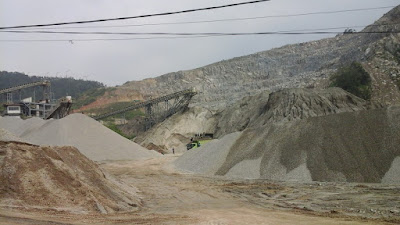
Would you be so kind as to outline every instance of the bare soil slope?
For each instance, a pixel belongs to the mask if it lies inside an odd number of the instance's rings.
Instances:
[[[122,184],[106,174],[94,163],[83,155],[75,147],[41,147],[29,144],[12,142],[0,142],[0,205],[4,207],[58,211],[65,211],[75,213],[85,213],[96,212],[107,213],[119,211],[128,211],[137,210],[140,204],[140,200],[134,188]]]

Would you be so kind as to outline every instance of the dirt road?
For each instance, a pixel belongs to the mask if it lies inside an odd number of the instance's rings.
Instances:
[[[101,167],[121,180],[138,188],[142,197],[142,208],[138,211],[130,213],[75,215],[68,213],[56,211],[23,211],[4,207],[0,209],[0,224],[395,224],[400,222],[399,206],[400,204],[399,187],[391,186],[321,183],[304,184],[286,183],[279,183],[259,180],[255,181],[237,180],[230,180],[178,173],[170,166],[170,162],[176,159],[177,155],[168,155],[160,158],[143,161],[123,161],[102,163]]]

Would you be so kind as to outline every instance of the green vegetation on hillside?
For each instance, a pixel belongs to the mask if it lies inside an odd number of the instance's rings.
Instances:
[[[106,124],[105,126],[117,133],[122,136],[128,139],[132,139],[136,136],[134,135],[130,135],[130,136],[125,134],[119,129],[117,125],[110,123],[111,124]]]
[[[0,71],[0,89],[7,88],[23,84],[45,80],[49,80],[51,83],[51,91],[56,99],[69,95],[74,99],[80,96],[84,92],[92,89],[103,88],[105,84],[95,81],[90,81],[79,79],[75,79],[71,77],[57,78],[59,77],[51,77],[29,76],[18,72],[14,72]],[[33,94],[35,94],[36,100],[40,100],[43,95],[43,91],[41,87],[34,87],[21,90],[21,98],[33,97]],[[19,99],[19,94],[14,94],[13,99]],[[4,97],[5,96],[1,96],[3,99],[0,99],[0,101],[4,101]]]
[[[104,95],[107,89],[103,87],[102,88],[92,89],[89,90],[81,94],[81,95],[79,98],[75,99],[73,106],[73,109],[78,109],[95,101],[96,101],[97,97]]]
[[[87,113],[91,114],[93,113],[97,115],[103,114],[109,112],[123,109],[134,104],[134,102],[130,101],[128,102],[117,102],[109,104],[105,107],[99,108],[93,108],[86,111],[84,112]],[[106,118],[105,120],[108,121],[112,120],[116,118],[125,118],[126,120],[130,120],[138,116],[144,116],[144,113],[140,110],[132,110],[134,111],[129,111],[124,113],[115,115],[111,117]]]
[[[371,96],[371,79],[369,75],[363,68],[361,64],[356,62],[352,62],[349,66],[345,66],[338,69],[338,70],[331,78],[331,86],[335,87],[339,87],[357,96],[366,100],[370,100]]]

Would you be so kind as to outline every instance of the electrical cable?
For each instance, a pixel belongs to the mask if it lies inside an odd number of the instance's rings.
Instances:
[[[178,22],[155,23],[139,24],[122,25],[88,26],[62,27],[45,27],[41,29],[72,29],[77,28],[75,29],[100,28],[110,28],[133,27],[153,26],[168,25],[172,25],[195,24],[207,23],[224,22],[237,21],[254,20],[261,19],[276,18],[289,17],[306,16],[310,15],[331,14],[342,13],[347,12],[366,11],[382,9],[392,8],[396,6],[382,6],[384,7],[366,8],[354,9],[344,10],[328,11],[314,12],[302,13],[298,14],[276,15],[261,16],[253,17],[231,18],[223,19],[194,21]]]
[[[159,16],[163,16],[179,14],[195,12],[202,11],[218,9],[238,6],[258,3],[270,1],[271,0],[257,0],[255,1],[243,2],[231,4],[201,8],[185,10],[180,11],[168,12],[152,14],[143,15],[126,17],[112,18],[103,19],[87,20],[83,21],[63,22],[55,23],[43,24],[21,25],[18,26],[0,27],[1,30],[8,29],[22,28],[39,27],[57,26],[75,24],[81,24],[94,23],[110,21],[114,21],[127,20],[141,18],[145,18]]]
[[[61,32],[55,31],[19,31],[14,30],[10,31],[0,31],[0,33],[18,33],[41,34],[58,34],[81,35],[163,35],[186,36],[210,35],[227,35],[231,36],[236,35],[247,35],[270,34],[285,34],[290,35],[313,34],[337,34],[338,32],[325,31],[305,32],[286,31],[284,32],[271,32],[267,31],[263,32],[216,32],[192,33],[186,33],[176,32],[178,33],[170,32],[79,32],[73,31],[69,32],[65,31]],[[362,31],[358,32],[353,32],[359,34],[380,34],[399,33],[400,31]],[[323,30],[325,29],[320,29]]]
[[[80,39],[62,39],[64,40],[59,39],[25,40],[0,40],[0,42],[65,42],[67,41],[72,43],[74,42],[97,41],[112,41],[135,40],[139,40],[162,39],[170,39],[193,38],[215,37],[230,36],[238,36],[261,35],[320,35],[337,34],[341,34],[344,32],[325,32],[320,32],[265,32],[243,33],[213,33],[183,34],[188,36],[164,37],[148,37],[126,38],[102,38]],[[345,33],[346,35],[369,34],[399,34],[400,31],[376,31],[366,32],[360,31],[362,32],[351,32]]]
[[[210,33],[206,35],[199,35],[177,36],[150,37],[123,38],[97,38],[75,39],[76,38],[68,39],[21,39],[17,40],[13,39],[14,40],[6,39],[0,40],[0,42],[76,42],[103,41],[113,41],[136,40],[141,40],[164,39],[177,39],[200,38],[208,37],[225,36],[234,36],[228,33],[214,33],[212,34]],[[317,31],[332,30],[353,28],[360,27],[373,27],[388,26],[392,26],[399,25],[400,23],[394,23],[390,24],[375,24],[366,26],[364,25],[347,26],[337,27],[320,28],[308,29],[286,30],[268,32],[268,34],[284,34],[288,35],[289,34],[293,35],[293,32],[297,32],[298,35],[313,34],[317,34],[312,32],[304,33],[307,31]],[[242,35],[255,35],[252,33],[239,33]],[[343,31],[339,32],[331,32],[328,34],[339,34]],[[27,31],[30,32],[36,32],[34,31]],[[0,31],[0,32],[7,32],[5,31]],[[16,30],[11,32],[17,32]],[[23,31],[18,31],[19,33]],[[355,33],[360,33],[359,31]],[[116,34],[115,32],[111,34]]]

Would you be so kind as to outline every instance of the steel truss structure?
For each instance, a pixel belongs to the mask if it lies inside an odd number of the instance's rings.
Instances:
[[[118,110],[109,112],[104,114],[93,117],[94,119],[99,120],[112,116],[120,114],[137,109],[144,108],[146,115],[146,129],[148,129],[156,123],[160,122],[164,120],[170,116],[180,111],[181,111],[187,107],[192,97],[198,93],[193,89],[187,89],[182,91],[177,92],[157,98],[142,102],[134,104],[123,109]]]

